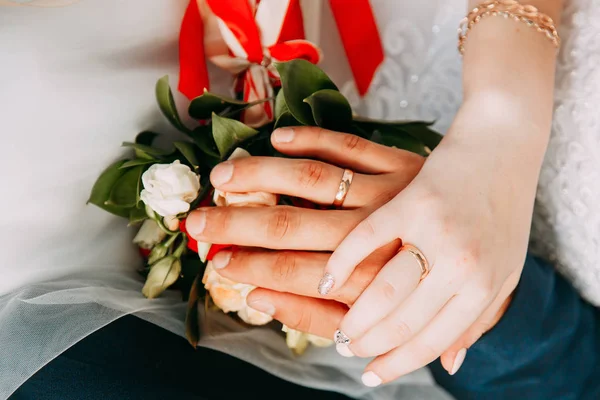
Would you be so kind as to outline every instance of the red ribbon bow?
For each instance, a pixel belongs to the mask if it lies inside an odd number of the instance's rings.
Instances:
[[[179,90],[190,99],[200,95],[210,87],[205,59],[209,58],[213,63],[234,73],[240,79],[237,86],[243,88],[244,100],[250,102],[273,97],[272,83],[277,83],[278,74],[270,62],[302,58],[317,64],[321,58],[319,49],[313,44],[305,40],[302,11],[298,0],[191,0],[184,16],[180,36],[180,75]],[[381,42],[369,0],[329,0],[360,95],[365,95],[377,69],[384,57]],[[272,119],[272,102],[267,102],[263,105],[249,108],[242,119],[249,125],[258,126]]]

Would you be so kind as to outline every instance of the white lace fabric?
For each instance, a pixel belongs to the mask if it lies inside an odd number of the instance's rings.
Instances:
[[[562,48],[558,58],[553,129],[539,183],[532,233],[532,250],[553,262],[562,273],[569,278],[584,297],[596,306],[600,306],[600,62],[600,1],[596,0],[567,1],[560,32],[563,38]]]
[[[0,164],[6,190],[0,198],[3,214],[0,225],[0,400],[7,397],[32,374],[74,343],[125,314],[135,314],[182,336],[184,307],[174,292],[152,302],[140,295],[142,283],[135,271],[140,261],[130,241],[133,234],[123,221],[85,204],[91,186],[102,169],[119,156],[118,145],[146,128],[169,132],[154,103],[153,86],[158,77],[169,74],[175,87],[177,70],[177,35],[186,2],[163,0],[104,0],[100,2],[83,0],[64,8],[9,7],[0,9],[0,88],[0,144],[4,152]],[[561,30],[563,41],[557,82],[555,123],[542,175],[533,228],[534,248],[552,258],[589,299],[600,305],[600,213],[596,204],[600,198],[600,123],[598,115],[600,84],[600,13],[598,0],[570,1]],[[418,2],[391,0],[371,0],[387,55],[366,98],[359,99],[350,80],[341,44],[327,6],[322,16],[321,43],[325,56],[324,68],[336,79],[359,113],[386,119],[423,119],[435,121],[435,128],[446,132],[461,101],[461,67],[456,45],[456,25],[467,9],[464,0]],[[234,355],[279,376],[304,385],[346,393],[364,399],[448,399],[446,394],[434,387],[425,368],[395,383],[372,390],[359,383],[364,360],[339,358],[333,349],[314,349],[295,359],[275,332],[261,329],[248,330],[219,314],[210,318],[213,336],[204,337],[203,345]]]

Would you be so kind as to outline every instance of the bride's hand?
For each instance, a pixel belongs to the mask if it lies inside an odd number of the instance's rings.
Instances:
[[[214,243],[233,243],[241,245],[277,249],[332,251],[349,232],[373,210],[394,196],[412,180],[423,164],[423,158],[407,152],[378,145],[350,135],[324,131],[314,128],[297,128],[283,136],[281,131],[274,133],[273,144],[279,151],[294,156],[307,156],[346,166],[365,173],[356,175],[344,205],[353,210],[311,210],[292,207],[279,207],[252,209],[228,208],[205,208],[191,214],[187,222],[188,229],[196,239]],[[306,304],[305,313],[296,314],[294,306],[289,309],[277,307],[276,317],[289,326],[331,338],[336,325],[306,323],[312,315],[321,315],[337,309],[328,320],[337,323],[341,318],[340,311],[346,312],[346,305],[351,305],[382,267],[397,252],[398,240],[364,261],[351,277],[350,283],[326,296],[317,295],[314,290],[330,254],[298,251],[224,251],[216,255],[213,262],[221,274],[237,281],[295,294],[289,301],[284,293],[278,293],[274,301],[283,301],[293,304]],[[232,191],[268,191],[298,196],[324,204],[331,204],[342,174],[342,169],[317,161],[252,157],[225,163],[226,168],[213,171],[212,181],[218,189]],[[490,307],[489,318],[485,316],[444,354],[441,361],[450,373],[459,349],[470,346],[489,326],[499,307]],[[404,283],[407,291],[416,288],[419,275],[415,273]],[[227,183],[218,176],[224,169]]]
[[[343,241],[330,257],[324,274],[335,282],[332,294],[343,289],[355,266],[377,249],[399,238],[421,251],[430,265],[430,273],[417,285],[421,272],[420,262],[408,251],[401,251],[385,265],[340,323],[341,338],[350,344],[344,351],[363,357],[379,356],[367,366],[363,381],[371,387],[388,382],[430,363],[448,349],[492,306],[502,305],[518,283],[526,254],[539,162],[536,157],[521,159],[515,155],[512,143],[497,139],[511,136],[519,128],[524,135],[529,133],[525,127],[527,122],[508,119],[503,115],[484,117],[476,104],[466,104],[458,115],[448,135],[430,156],[421,171],[408,187],[358,225]],[[471,141],[462,140],[463,137],[475,137],[472,132],[479,132],[478,138]],[[466,350],[460,349],[458,360],[464,358]],[[496,130],[493,135],[485,135],[491,129]],[[456,372],[459,362],[449,370]]]

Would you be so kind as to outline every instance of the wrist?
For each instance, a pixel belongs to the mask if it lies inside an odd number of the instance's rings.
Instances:
[[[543,115],[537,114],[526,107],[522,107],[519,101],[513,94],[500,91],[482,91],[464,101],[456,116],[452,126],[447,135],[449,141],[460,143],[469,143],[480,148],[484,151],[498,152],[507,151],[513,154],[528,154],[529,156],[542,157],[545,151],[550,134],[552,121],[552,112]]]

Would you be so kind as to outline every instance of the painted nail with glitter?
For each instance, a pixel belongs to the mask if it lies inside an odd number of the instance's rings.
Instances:
[[[351,340],[345,333],[338,329],[338,330],[335,331],[334,336],[334,340],[336,344],[349,345],[351,342]]]
[[[335,282],[334,277],[329,273],[325,273],[321,279],[318,286],[318,291],[320,295],[325,296],[331,291],[334,286]]]

